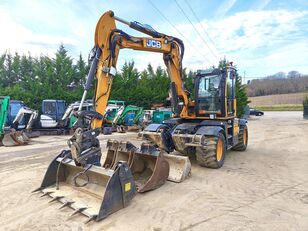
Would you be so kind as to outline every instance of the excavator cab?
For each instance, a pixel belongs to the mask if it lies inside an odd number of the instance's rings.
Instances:
[[[234,107],[235,91],[235,69],[229,69],[227,72],[226,69],[215,68],[202,71],[198,71],[195,78],[195,100],[196,104],[195,111],[196,116],[204,117],[208,117],[212,119],[219,118],[224,118],[233,115],[235,111]]]
[[[216,68],[198,71],[195,78],[195,102],[182,110],[178,116],[175,112],[176,117],[165,121],[161,124],[150,124],[142,133],[142,137],[152,143],[168,152],[177,151],[184,155],[195,155],[197,161],[201,166],[211,168],[220,168],[224,165],[225,154],[227,150],[245,151],[248,144],[248,128],[245,119],[237,118],[236,109],[236,91],[235,87],[236,73],[236,69],[230,62],[220,68]],[[191,114],[185,115],[186,111]]]

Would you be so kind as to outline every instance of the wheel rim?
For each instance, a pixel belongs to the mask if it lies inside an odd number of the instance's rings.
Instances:
[[[245,146],[247,143],[247,130],[248,129],[244,128],[243,133],[243,142]]]
[[[222,159],[223,149],[223,144],[221,139],[218,139],[217,146],[217,161],[220,161]]]

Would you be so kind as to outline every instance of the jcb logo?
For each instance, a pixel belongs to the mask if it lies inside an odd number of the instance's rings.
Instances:
[[[160,41],[148,39],[146,45],[148,47],[161,49],[161,42]]]

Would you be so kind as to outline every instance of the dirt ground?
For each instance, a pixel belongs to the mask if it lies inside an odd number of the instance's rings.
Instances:
[[[200,167],[192,159],[192,176],[185,181],[179,184],[168,182],[159,189],[143,194],[139,194],[133,199],[128,207],[113,214],[104,220],[96,223],[82,224],[87,219],[81,214],[68,219],[73,210],[67,208],[59,210],[60,204],[56,202],[48,204],[49,198],[41,198],[36,194],[29,193],[34,189],[38,187],[49,163],[66,145],[67,136],[51,137],[42,137],[34,139],[31,145],[23,147],[0,147],[0,230],[133,230],[151,230],[155,231],[166,230],[277,230],[308,230],[308,121],[302,120],[302,112],[266,112],[263,117],[254,117],[249,120],[249,146],[246,152],[228,152],[224,165],[219,171]],[[100,136],[101,146],[105,147],[107,138],[128,139],[134,143],[136,134],[118,134],[109,136]]]

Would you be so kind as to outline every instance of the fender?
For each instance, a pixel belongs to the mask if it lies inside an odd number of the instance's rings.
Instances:
[[[246,126],[246,123],[249,122],[245,119],[239,119],[239,125],[242,126]]]
[[[218,134],[222,131],[225,136],[225,132],[223,128],[219,126],[203,126],[199,128],[196,133],[198,135],[203,135],[214,136],[218,136]]]
[[[156,132],[163,128],[169,128],[167,125],[163,124],[158,124],[154,123],[149,125],[143,130],[145,131],[152,132]]]

